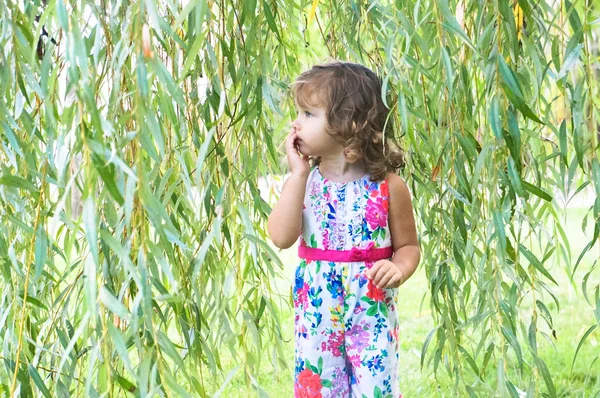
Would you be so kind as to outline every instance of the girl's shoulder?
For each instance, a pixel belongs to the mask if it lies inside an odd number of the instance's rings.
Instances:
[[[390,197],[394,198],[398,198],[402,200],[410,199],[410,192],[408,186],[402,177],[392,172],[389,172],[384,180],[387,182],[389,189],[389,193]]]

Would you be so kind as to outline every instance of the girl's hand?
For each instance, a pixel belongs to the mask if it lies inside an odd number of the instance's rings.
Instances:
[[[308,156],[303,155],[299,152],[296,141],[298,138],[295,127],[293,127],[290,133],[287,138],[286,143],[286,148],[287,156],[291,171],[292,174],[308,175],[310,169],[309,160]]]
[[[402,272],[395,264],[388,260],[378,260],[371,268],[366,271],[367,278],[371,279],[378,288],[397,288],[404,282]]]

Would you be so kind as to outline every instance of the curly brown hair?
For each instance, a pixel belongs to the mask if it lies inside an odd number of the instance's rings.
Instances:
[[[362,65],[343,61],[334,60],[316,65],[299,76],[292,85],[292,92],[296,101],[301,107],[312,106],[320,106],[326,108],[327,124],[326,131],[340,142],[345,148],[345,155],[349,162],[361,161],[373,181],[382,181],[390,171],[395,173],[405,165],[403,153],[395,141],[390,111],[385,105],[382,99],[382,81],[372,70]],[[311,166],[318,164],[320,159],[316,158],[311,161]]]

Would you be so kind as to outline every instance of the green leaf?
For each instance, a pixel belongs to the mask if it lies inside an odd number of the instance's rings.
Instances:
[[[453,74],[453,70],[452,65],[448,51],[446,46],[442,46],[441,49],[445,72],[446,72],[446,86],[448,89],[448,97],[450,100],[453,96],[453,80],[454,82]]]
[[[580,43],[571,51],[569,53],[564,60],[564,62],[560,70],[555,77],[556,80],[558,80],[565,76],[576,64],[580,57],[584,44]]]
[[[50,398],[51,396],[50,392],[44,383],[36,368],[31,365],[28,365],[28,370],[29,374],[40,391],[46,398]]]
[[[469,37],[465,33],[456,19],[456,18],[449,8],[448,1],[446,0],[437,0],[437,3],[446,21],[442,23],[443,27],[458,37],[480,57],[481,55],[476,47],[472,43]]]
[[[111,195],[117,202],[121,206],[125,203],[122,195],[118,187],[116,182],[115,167],[111,164],[105,165],[97,154],[92,154],[92,162],[95,168],[101,177],[108,191]]]
[[[366,315],[369,316],[373,316],[377,313],[378,307],[378,305],[373,305],[367,310]]]
[[[549,272],[545,269],[543,265],[532,252],[527,249],[523,244],[519,243],[519,249],[531,264],[539,271],[556,285],[558,286],[558,284],[552,277]]]
[[[23,157],[24,155],[21,149],[20,141],[16,135],[14,133],[12,129],[6,122],[2,121],[1,122],[1,123],[4,129],[8,141],[17,154]]]
[[[3,175],[0,179],[0,185],[4,185],[18,188],[27,190],[33,193],[37,193],[38,189],[30,181],[20,177],[11,175]]]
[[[525,190],[549,202],[552,202],[553,198],[553,196],[548,193],[540,188],[525,181],[521,181],[522,186],[526,189]]]
[[[437,328],[433,328],[430,332],[424,342],[421,351],[421,357],[420,355],[421,361],[421,369],[423,369],[423,366],[428,347],[434,335],[437,330]]]
[[[493,215],[493,219],[495,227],[496,235],[502,252],[505,253],[507,248],[507,241],[504,223],[502,215],[498,210],[494,210]]]
[[[550,396],[554,398],[557,397],[554,385],[550,374],[545,363],[540,357],[536,358],[536,364],[538,369],[542,375]]]
[[[274,19],[274,17],[271,11],[271,8],[267,2],[263,0],[262,4],[262,8],[264,12],[264,15],[267,20],[267,23],[271,31],[274,32],[279,42],[282,42],[281,37],[278,29],[277,24]]]
[[[47,259],[48,243],[46,233],[44,226],[40,224],[37,231],[35,239],[35,271],[33,279],[33,283],[35,283],[41,275]]]
[[[100,290],[99,298],[102,303],[112,312],[116,315],[125,320],[131,323],[131,315],[129,312],[117,298],[115,298],[109,290],[103,285]]]
[[[375,386],[374,389],[374,398],[383,398],[383,396],[382,392],[378,386]]]
[[[537,117],[525,103],[523,94],[515,74],[506,63],[501,55],[497,56],[501,76],[504,83],[503,87],[506,95],[513,105],[526,117],[541,124],[545,124]]]
[[[469,365],[477,376],[480,377],[480,373],[478,368],[475,362],[472,357],[462,346],[458,345],[458,348],[461,353]]]
[[[525,193],[520,176],[516,168],[515,163],[511,156],[508,160],[508,173],[511,184],[517,194],[522,197],[526,197]]]
[[[385,317],[389,316],[388,315],[388,312],[387,307],[385,303],[386,302],[380,301],[379,303],[379,307],[381,314]]]

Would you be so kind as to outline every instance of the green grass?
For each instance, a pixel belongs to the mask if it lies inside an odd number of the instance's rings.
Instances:
[[[571,366],[577,345],[587,329],[595,323],[594,308],[587,303],[581,293],[581,280],[599,254],[597,245],[585,256],[574,280],[574,286],[569,283],[567,275],[561,264],[555,264],[551,271],[560,286],[553,289],[560,302],[560,310],[553,304],[548,304],[557,338],[550,338],[551,343],[539,335],[537,341],[539,354],[545,361],[555,386],[557,395],[561,397],[600,397],[600,367],[599,352],[600,329],[595,330],[582,345],[572,372]],[[400,322],[400,377],[401,389],[405,397],[452,397],[452,382],[441,364],[436,377],[427,364],[421,372],[420,359],[423,342],[434,326],[429,307],[429,297],[424,268],[420,266],[418,270],[399,290],[398,303]],[[293,317],[290,308],[282,308],[283,330],[289,368],[274,370],[269,361],[265,360],[258,382],[270,397],[291,397],[293,393]],[[581,219],[584,213],[584,209],[569,209],[564,227],[569,237],[574,262],[589,239],[592,225],[587,226],[587,238],[581,230]],[[285,279],[277,281],[280,292],[285,296],[289,296],[295,266],[298,260],[295,247],[278,252],[285,266]],[[241,368],[222,392],[221,397],[261,396],[255,390],[247,388]],[[518,377],[516,358],[509,352],[507,360],[510,379],[521,383],[516,387],[526,391],[532,375],[526,370],[522,381]],[[476,385],[476,377],[464,363],[464,376],[466,381]],[[546,391],[542,376],[535,374],[538,388],[535,397]],[[541,317],[538,322],[539,330],[552,334]],[[223,378],[213,381],[210,391],[215,392],[223,382]],[[589,286],[595,286],[600,278],[600,270],[596,270]],[[530,361],[531,357],[523,344],[524,361]],[[526,315],[532,307],[524,301],[522,309]],[[488,365],[488,373],[495,374],[495,363]],[[236,365],[232,360],[226,369],[233,369]],[[430,360],[433,352],[431,346],[426,358]],[[541,299],[547,303],[551,301],[547,295]],[[460,390],[456,396],[465,396],[464,391]],[[482,362],[480,356],[476,362]]]

